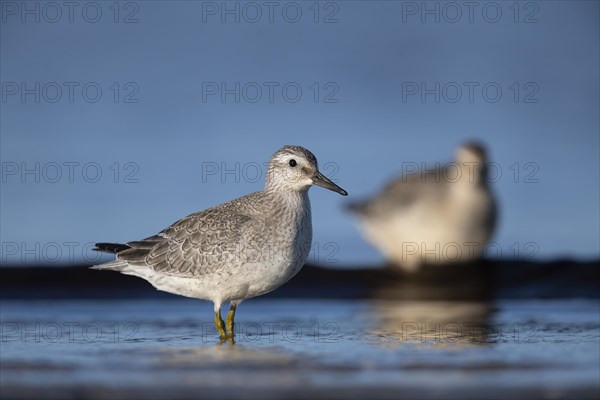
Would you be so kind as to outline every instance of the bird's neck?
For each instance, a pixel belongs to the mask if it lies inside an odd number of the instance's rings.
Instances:
[[[278,190],[272,191],[270,193],[276,201],[286,206],[293,207],[300,207],[310,204],[308,193],[308,188],[304,190],[288,190],[282,191]]]
[[[272,210],[278,218],[287,218],[296,219],[309,218],[310,220],[311,209],[308,190],[295,191],[283,191],[273,190],[271,191],[265,191],[266,196],[268,196],[272,205]]]
[[[487,172],[485,166],[480,165],[475,163],[457,163],[456,166],[457,166],[458,176],[452,178],[458,185],[453,186],[460,186],[464,188],[469,187],[477,188],[483,186],[487,185]]]

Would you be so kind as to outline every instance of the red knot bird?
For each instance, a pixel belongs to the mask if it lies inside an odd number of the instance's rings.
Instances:
[[[427,264],[438,265],[474,261],[480,257],[493,232],[496,219],[496,206],[487,181],[487,157],[484,147],[475,143],[467,143],[458,148],[455,161],[436,168],[413,173],[399,177],[387,185],[380,194],[368,200],[350,204],[350,208],[358,217],[363,234],[367,240],[379,249],[389,260],[408,271],[414,271]]]
[[[312,240],[311,210],[308,191],[312,185],[318,185],[346,196],[347,192],[319,172],[316,157],[307,149],[297,146],[284,146],[272,156],[267,171],[264,191],[256,192],[190,215],[176,222],[157,234],[144,239],[123,244],[115,243],[96,243],[96,250],[117,254],[114,261],[91,267],[95,269],[119,271],[124,274],[140,277],[151,283],[156,289],[188,297],[209,300],[214,303],[214,322],[222,341],[234,338],[234,320],[236,308],[243,300],[268,293],[283,285],[298,273],[308,257]],[[225,324],[221,317],[220,308],[225,301],[231,303]]]

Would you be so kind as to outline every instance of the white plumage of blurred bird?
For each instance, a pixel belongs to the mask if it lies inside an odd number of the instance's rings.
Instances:
[[[470,262],[481,257],[485,247],[491,238],[496,222],[496,205],[487,181],[486,152],[482,145],[475,143],[468,143],[457,148],[455,161],[438,168],[401,176],[391,182],[376,196],[365,201],[351,204],[349,208],[358,216],[363,236],[384,254],[390,261],[408,271],[415,271],[424,265],[439,265]]]

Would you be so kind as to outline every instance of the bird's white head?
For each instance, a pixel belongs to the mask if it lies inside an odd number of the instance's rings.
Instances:
[[[474,142],[470,142],[462,145],[457,149],[456,156],[457,161],[463,163],[467,163],[467,162],[483,164],[487,162],[487,157],[485,148],[481,144]]]
[[[318,185],[346,196],[347,192],[323,175],[318,169],[318,165],[316,157],[308,150],[299,146],[291,146],[287,145],[278,150],[271,158],[266,178],[266,191],[307,191],[313,185]]]
[[[476,142],[468,142],[459,147],[456,152],[456,161],[461,168],[463,181],[467,181],[471,183],[485,183],[487,171],[487,154],[484,146]]]

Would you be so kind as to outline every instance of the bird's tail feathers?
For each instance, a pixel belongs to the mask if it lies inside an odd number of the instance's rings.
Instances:
[[[122,270],[129,265],[127,262],[120,260],[114,260],[114,261],[102,264],[92,266],[90,269],[99,270],[107,270],[120,271]]]
[[[131,248],[129,245],[120,243],[96,243],[95,246],[94,251],[110,253],[116,254],[124,250]]]
[[[349,202],[344,205],[346,210],[358,215],[362,215],[366,214],[367,207],[368,203],[365,201],[357,201],[353,202]]]

